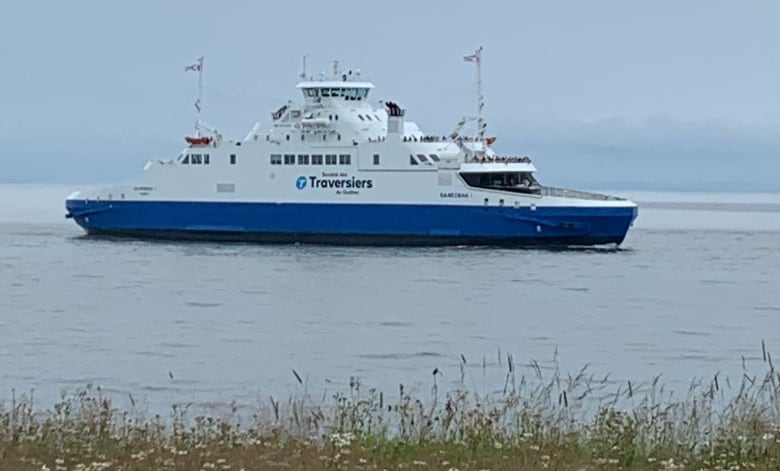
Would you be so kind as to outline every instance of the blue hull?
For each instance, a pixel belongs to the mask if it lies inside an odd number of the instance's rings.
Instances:
[[[244,241],[274,243],[358,244],[381,245],[490,245],[513,246],[556,246],[620,244],[637,215],[637,207],[539,207],[534,210],[527,208],[396,204],[343,204],[283,203],[90,201],[82,200],[66,200],[67,216],[72,218],[90,234],[97,235],[188,240]]]

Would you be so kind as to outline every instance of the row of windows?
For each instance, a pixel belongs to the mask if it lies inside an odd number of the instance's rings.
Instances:
[[[184,164],[201,165],[199,164],[210,165],[210,154],[188,154],[181,158],[181,163]],[[235,166],[236,162],[236,154],[230,154],[230,164]]]
[[[203,164],[208,165],[210,162],[210,154],[186,154],[182,161],[182,164],[196,164],[194,165]]]
[[[298,154],[296,159],[296,155],[292,154],[270,154],[270,161],[271,165],[295,165],[297,160],[297,165],[328,165],[351,165],[351,154],[325,154],[324,156],[321,154]]]
[[[305,141],[305,135],[307,134],[302,133],[300,135],[301,141]],[[337,141],[341,141],[341,134],[337,134],[336,139],[337,137]],[[327,134],[323,134],[322,136],[324,141],[327,140]],[[289,141],[291,140],[289,134],[286,135],[286,140]],[[270,135],[266,135],[266,140],[270,140]]]
[[[305,96],[313,98],[320,97],[342,97],[348,100],[360,100],[367,97],[369,90],[368,88],[307,88],[303,90]]]

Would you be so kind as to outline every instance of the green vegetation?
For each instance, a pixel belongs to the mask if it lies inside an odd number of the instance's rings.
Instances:
[[[250,417],[235,410],[220,417],[196,415],[186,406],[174,405],[169,417],[145,416],[136,410],[119,411],[99,388],[88,387],[64,398],[45,413],[33,411],[31,398],[15,398],[0,407],[0,470],[135,470],[394,469],[489,470],[574,469],[780,469],[780,375],[775,371],[768,354],[764,353],[767,371],[763,378],[744,375],[737,390],[716,376],[707,382],[693,382],[685,398],[677,400],[663,388],[658,378],[645,384],[617,384],[588,375],[585,368],[575,376],[564,376],[554,369],[547,378],[536,362],[528,366],[529,376],[519,375],[508,357],[506,382],[501,391],[484,395],[463,391],[440,393],[435,378],[429,396],[416,398],[401,386],[392,398],[351,380],[348,390],[322,402],[314,401],[305,389],[283,403],[271,397],[266,406]],[[467,368],[466,359],[461,359],[461,373]]]

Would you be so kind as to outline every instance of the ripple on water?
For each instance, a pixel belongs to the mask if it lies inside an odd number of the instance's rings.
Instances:
[[[713,333],[709,332],[695,331],[680,330],[676,330],[672,332],[679,335],[688,336],[694,336],[711,337]]]
[[[394,321],[382,321],[384,322],[380,322],[377,324],[383,327],[408,327],[412,325],[410,322]]]
[[[420,358],[440,358],[445,356],[436,352],[422,351],[424,352],[408,353],[368,353],[355,355],[359,358],[374,360],[400,360]]]
[[[190,301],[186,301],[184,304],[188,306],[206,308],[212,308],[219,307],[224,305],[223,303],[215,302],[204,302]]]

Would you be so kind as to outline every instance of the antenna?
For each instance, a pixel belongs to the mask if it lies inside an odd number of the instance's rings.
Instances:
[[[339,66],[339,62],[338,60],[334,60],[333,63],[333,77],[336,81],[338,79],[339,75],[339,69],[338,64]]]
[[[464,61],[469,62],[474,62],[476,66],[476,82],[477,114],[477,137],[481,142],[484,138],[486,125],[482,116],[482,112],[484,107],[484,98],[482,94],[481,67],[481,55],[483,48],[481,45],[473,54],[464,56]]]
[[[302,56],[302,71],[300,75],[300,78],[303,80],[307,79],[306,78],[306,63],[308,55],[308,54]]]

